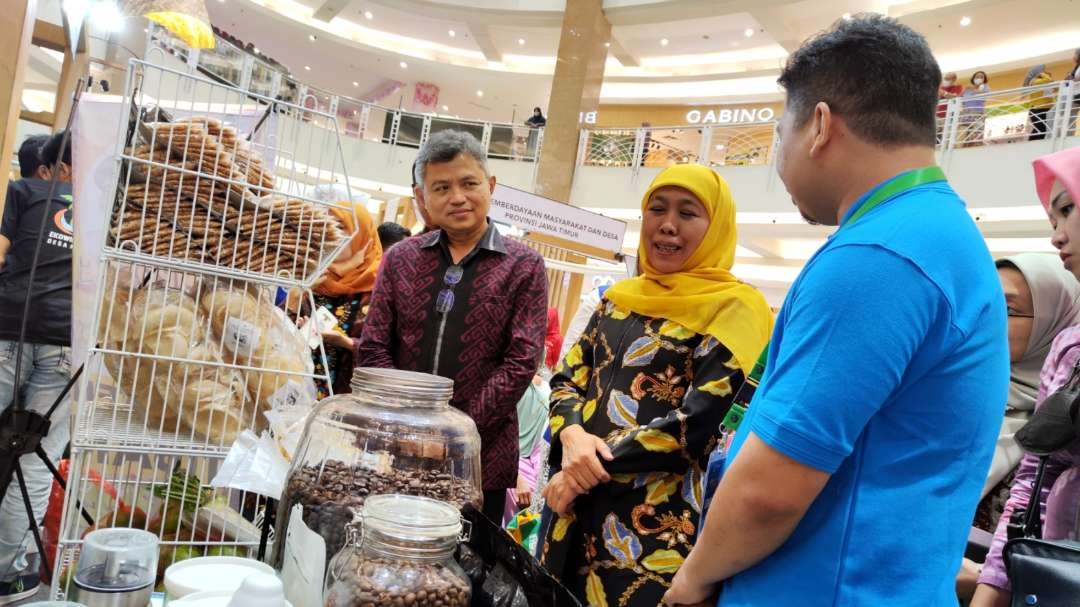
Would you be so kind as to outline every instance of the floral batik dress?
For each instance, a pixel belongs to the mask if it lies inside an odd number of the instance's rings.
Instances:
[[[330,378],[330,384],[316,377],[315,382],[319,399],[329,396],[331,386],[334,394],[349,393],[352,371],[355,365],[355,340],[360,338],[363,327],[363,323],[371,297],[371,293],[363,293],[353,296],[337,297],[315,296],[315,304],[330,311],[337,320],[340,331],[354,340],[354,348],[345,349],[329,345],[325,346],[326,357],[329,368],[324,368],[320,352],[317,348],[312,352],[316,376],[328,374]]]
[[[656,606],[694,543],[702,504],[703,478],[710,452],[716,447],[721,423],[745,377],[730,351],[714,337],[698,334],[674,322],[630,313],[606,301],[592,318],[580,341],[569,351],[552,380],[550,424],[553,437],[550,460],[553,475],[560,467],[562,454],[559,432],[569,424],[578,424],[591,434],[604,438],[615,458],[604,464],[612,479],[575,499],[572,516],[563,518],[545,509],[541,531],[541,562],[586,604],[596,607]]]

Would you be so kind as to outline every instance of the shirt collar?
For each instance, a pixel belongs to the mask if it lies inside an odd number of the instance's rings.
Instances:
[[[893,176],[879,183],[860,196],[855,202],[847,211],[841,220],[839,226],[844,226],[848,221],[874,194],[894,181],[902,177],[920,169],[911,169],[913,170],[904,171]],[[909,189],[915,189],[937,182],[924,183],[914,186]]]
[[[488,226],[483,236],[476,246],[475,249],[484,249],[505,255],[507,251],[504,240],[493,223],[488,219]],[[421,246],[421,248],[433,248],[440,245],[449,246],[449,241],[444,231],[438,230],[424,236],[428,239]]]

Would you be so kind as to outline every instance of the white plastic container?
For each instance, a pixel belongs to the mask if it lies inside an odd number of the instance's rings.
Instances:
[[[254,573],[245,578],[239,589],[234,592],[226,591],[210,591],[191,594],[182,599],[171,601],[168,607],[293,607],[284,598],[284,590],[281,582],[276,576],[259,573]]]
[[[166,570],[164,582],[170,606],[176,600],[196,593],[217,591],[226,592],[230,596],[237,591],[248,576],[257,573],[274,575],[274,570],[268,565],[254,559],[226,556],[215,556],[194,558],[173,564]]]

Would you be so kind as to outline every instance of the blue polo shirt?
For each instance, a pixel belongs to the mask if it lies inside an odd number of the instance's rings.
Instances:
[[[750,432],[789,458],[832,475],[790,538],[764,561],[726,581],[720,606],[823,605],[956,606],[955,579],[1005,408],[1009,371],[1004,298],[991,255],[961,199],[944,181],[905,190],[839,230],[812,258],[793,285],[777,321],[764,377],[733,443],[730,463]],[[865,202],[873,190],[856,202],[849,216]]]

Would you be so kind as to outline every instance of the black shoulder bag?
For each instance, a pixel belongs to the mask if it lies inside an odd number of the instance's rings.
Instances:
[[[1008,525],[1008,541],[1003,552],[1003,558],[1012,587],[1011,602],[1012,607],[1047,606],[1060,607],[1080,607],[1080,542],[1063,540],[1042,540],[1042,528],[1040,500],[1046,466],[1052,454],[1072,444],[1080,435],[1080,363],[1078,363],[1066,385],[1046,399],[1029,420],[1014,436],[1025,451],[1040,458],[1030,499],[1026,508],[1014,512]]]

